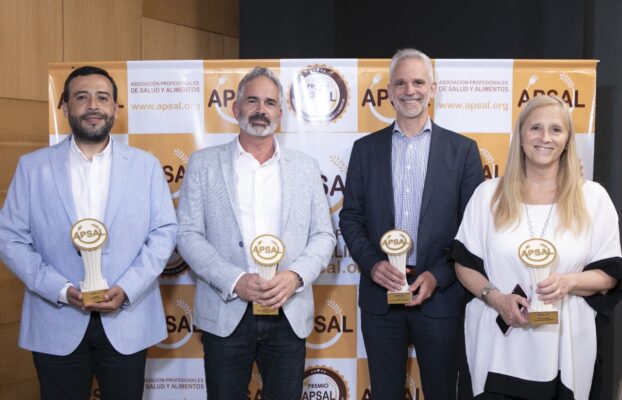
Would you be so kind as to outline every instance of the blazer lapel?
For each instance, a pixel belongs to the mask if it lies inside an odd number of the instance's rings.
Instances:
[[[379,187],[380,203],[389,205],[392,219],[392,225],[395,225],[395,208],[393,192],[392,173],[392,139],[394,124],[377,134],[381,135],[379,143],[376,149],[377,159],[377,167],[379,170],[379,176],[382,177]],[[374,164],[370,162],[370,168],[375,168]]]
[[[126,147],[113,141],[112,144],[112,159],[111,164],[109,190],[106,209],[104,216],[104,223],[109,228],[112,224],[115,215],[123,198],[124,198],[128,190],[127,181],[130,174],[126,172],[130,169],[130,156]]]
[[[65,139],[62,143],[54,147],[50,154],[50,158],[51,168],[55,184],[59,193],[65,210],[72,224],[77,221],[77,215],[73,198],[71,183],[71,177],[69,169],[69,163],[70,139]]]
[[[241,226],[239,203],[236,184],[235,159],[235,154],[237,146],[237,138],[232,141],[219,154],[219,159],[224,183],[234,216],[238,225],[238,230],[242,232]]]
[[[437,183],[442,178],[440,168],[442,157],[442,153],[444,146],[444,137],[439,133],[437,128],[433,122],[432,127],[430,147],[425,181],[420,212],[420,218],[423,216],[433,196],[434,190]]]

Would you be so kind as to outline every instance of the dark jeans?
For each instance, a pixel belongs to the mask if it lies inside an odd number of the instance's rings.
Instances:
[[[262,389],[263,399],[270,400],[286,400],[299,399],[302,393],[302,386],[305,357],[305,339],[300,339],[293,331],[287,319],[281,311],[279,316],[254,316],[250,304],[243,318],[232,334],[224,338],[205,332],[202,337],[205,356],[205,368],[207,391],[209,400],[246,400],[248,387],[251,376],[253,361],[257,362],[263,385]]]
[[[98,313],[92,313],[90,321],[83,339],[77,348],[70,354],[66,356],[59,356],[41,353],[33,352],[33,358],[39,381],[42,400],[87,400],[91,398],[91,387],[94,374],[99,384],[101,399],[106,400],[126,399],[131,400],[142,400],[147,349],[131,355],[124,355],[116,351],[112,346],[106,336]],[[52,336],[63,332],[50,332]]]
[[[457,368],[456,357],[458,333],[461,317],[449,318],[429,318],[417,307],[410,308],[399,306],[391,306],[387,314],[377,315],[361,311],[361,327],[368,359],[372,396],[374,400],[403,400],[404,394],[409,342],[413,342],[420,371],[422,388],[426,400],[456,400]]]

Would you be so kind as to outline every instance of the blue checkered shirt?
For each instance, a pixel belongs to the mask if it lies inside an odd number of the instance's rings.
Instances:
[[[411,138],[404,135],[400,130],[396,120],[394,127],[392,139],[392,178],[396,228],[406,231],[411,236],[413,245],[407,259],[407,265],[416,265],[417,236],[423,192],[426,177],[431,136],[431,121],[429,117],[421,132]]]

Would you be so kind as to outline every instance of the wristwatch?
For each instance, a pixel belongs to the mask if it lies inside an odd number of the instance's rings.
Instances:
[[[304,286],[304,281],[300,274],[296,273],[296,274],[298,278],[298,282],[299,286],[298,286],[299,288]]]
[[[484,303],[488,305],[488,298],[487,298],[489,294],[492,290],[498,290],[498,288],[491,283],[489,283],[482,289],[481,293],[480,298]]]

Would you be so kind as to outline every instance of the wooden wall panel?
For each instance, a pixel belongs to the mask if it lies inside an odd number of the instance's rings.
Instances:
[[[239,38],[239,0],[179,0],[175,1],[165,0],[143,0],[143,16],[150,18],[221,34],[228,36]]]
[[[0,0],[0,97],[21,99],[40,100],[46,101],[47,97],[47,62],[52,61],[62,61],[63,55],[62,32],[62,0]]]
[[[5,385],[0,385],[0,398],[4,399],[39,400],[39,384],[33,367],[32,372],[28,375],[24,375],[24,379],[17,382],[12,382]]]
[[[239,59],[239,39],[226,36],[224,38],[224,46],[223,59]]]
[[[0,143],[11,142],[29,142],[40,143],[44,145],[48,143],[48,103],[43,101],[34,101],[7,99],[0,98],[0,130]],[[47,78],[47,65],[45,75]]]
[[[0,143],[0,186],[4,191],[8,187],[14,174],[18,159],[22,155],[42,147],[42,145],[27,143],[22,144],[20,143]]]
[[[142,18],[142,59],[147,60],[178,59],[212,59],[223,58],[223,47],[224,41],[222,35],[147,18]]]
[[[64,61],[97,61],[136,60],[140,59],[141,53],[140,32],[141,0],[64,0],[63,19],[64,35],[63,39]]]
[[[30,393],[34,395],[38,394],[38,386],[31,353],[17,346],[17,340],[19,329],[19,322],[0,325],[0,347],[3,351],[2,360],[10,360],[10,362],[4,362],[0,363],[0,394],[6,385],[21,383],[14,386],[22,386],[22,391]],[[34,399],[39,397],[35,396],[19,397],[14,394],[9,396],[0,396],[2,399]],[[32,390],[27,390],[26,386],[33,386],[36,391]],[[28,384],[24,384],[27,380]]]

